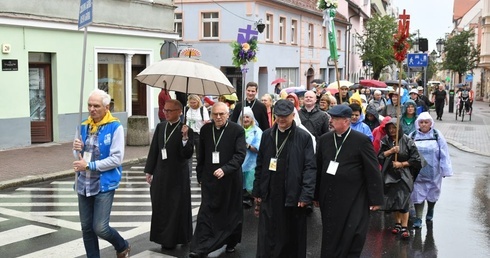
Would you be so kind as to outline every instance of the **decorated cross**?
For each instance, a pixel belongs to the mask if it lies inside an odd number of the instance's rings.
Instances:
[[[409,36],[409,29],[410,19],[410,15],[406,14],[405,8],[402,14],[399,15],[398,32],[399,33],[403,34],[404,36],[408,38]]]
[[[252,29],[251,25],[247,25],[247,28],[239,28],[238,31],[237,38],[237,42],[241,44],[248,42],[252,37],[256,37],[258,35],[258,31]]]

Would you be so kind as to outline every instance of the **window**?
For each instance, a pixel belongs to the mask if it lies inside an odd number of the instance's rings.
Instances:
[[[314,45],[314,28],[313,24],[309,23],[311,24],[308,24],[308,46],[313,47]]]
[[[297,27],[298,21],[296,20],[292,20],[291,25],[291,44],[297,44]]]
[[[273,29],[273,15],[271,14],[267,14],[266,17],[266,21],[265,26],[266,24],[265,31],[265,37],[266,41],[273,41],[273,35],[272,37]]]
[[[126,111],[125,100],[125,54],[98,54],[98,88],[107,92],[111,97],[111,105],[112,111],[117,112],[122,112]]]
[[[182,17],[182,13],[175,13],[174,16],[174,32],[178,33],[180,38],[182,38],[183,33],[182,35],[183,26],[182,21],[183,23]]]
[[[341,31],[339,30],[337,30],[337,40],[336,38],[337,42],[337,49],[340,50],[341,48]]]
[[[279,22],[279,39],[280,43],[286,43],[286,18],[284,17],[280,17]]]
[[[202,13],[202,30],[203,28],[202,34],[202,38],[205,39],[218,39],[219,35],[219,13],[217,12],[211,12],[209,13]]]
[[[328,35],[328,31],[326,27],[324,25],[322,28],[321,42],[322,42],[321,44],[322,48],[326,48],[327,44]]]
[[[282,78],[286,79],[286,82],[282,84],[283,88],[295,85],[299,85],[299,80],[298,76],[299,72],[298,68],[276,68],[276,78]]]

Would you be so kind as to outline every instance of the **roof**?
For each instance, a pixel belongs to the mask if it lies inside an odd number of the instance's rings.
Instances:
[[[478,0],[454,0],[453,11],[453,21],[455,21],[461,18],[475,5],[480,1]]]

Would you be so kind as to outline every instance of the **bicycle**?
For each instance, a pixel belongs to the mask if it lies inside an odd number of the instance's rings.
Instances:
[[[468,109],[466,109],[467,103],[470,100],[468,99],[462,99],[461,101],[457,101],[455,116],[455,120],[458,120],[458,115],[461,116],[461,123],[462,121],[463,123],[465,114],[469,116],[469,121],[471,121],[472,111],[472,105],[468,105]],[[462,101],[463,107],[460,109],[461,104],[460,104]]]

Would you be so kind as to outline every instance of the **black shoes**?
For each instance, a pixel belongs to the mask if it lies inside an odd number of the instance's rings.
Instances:
[[[201,254],[193,252],[190,252],[189,255],[190,258],[204,258],[208,256]]]

